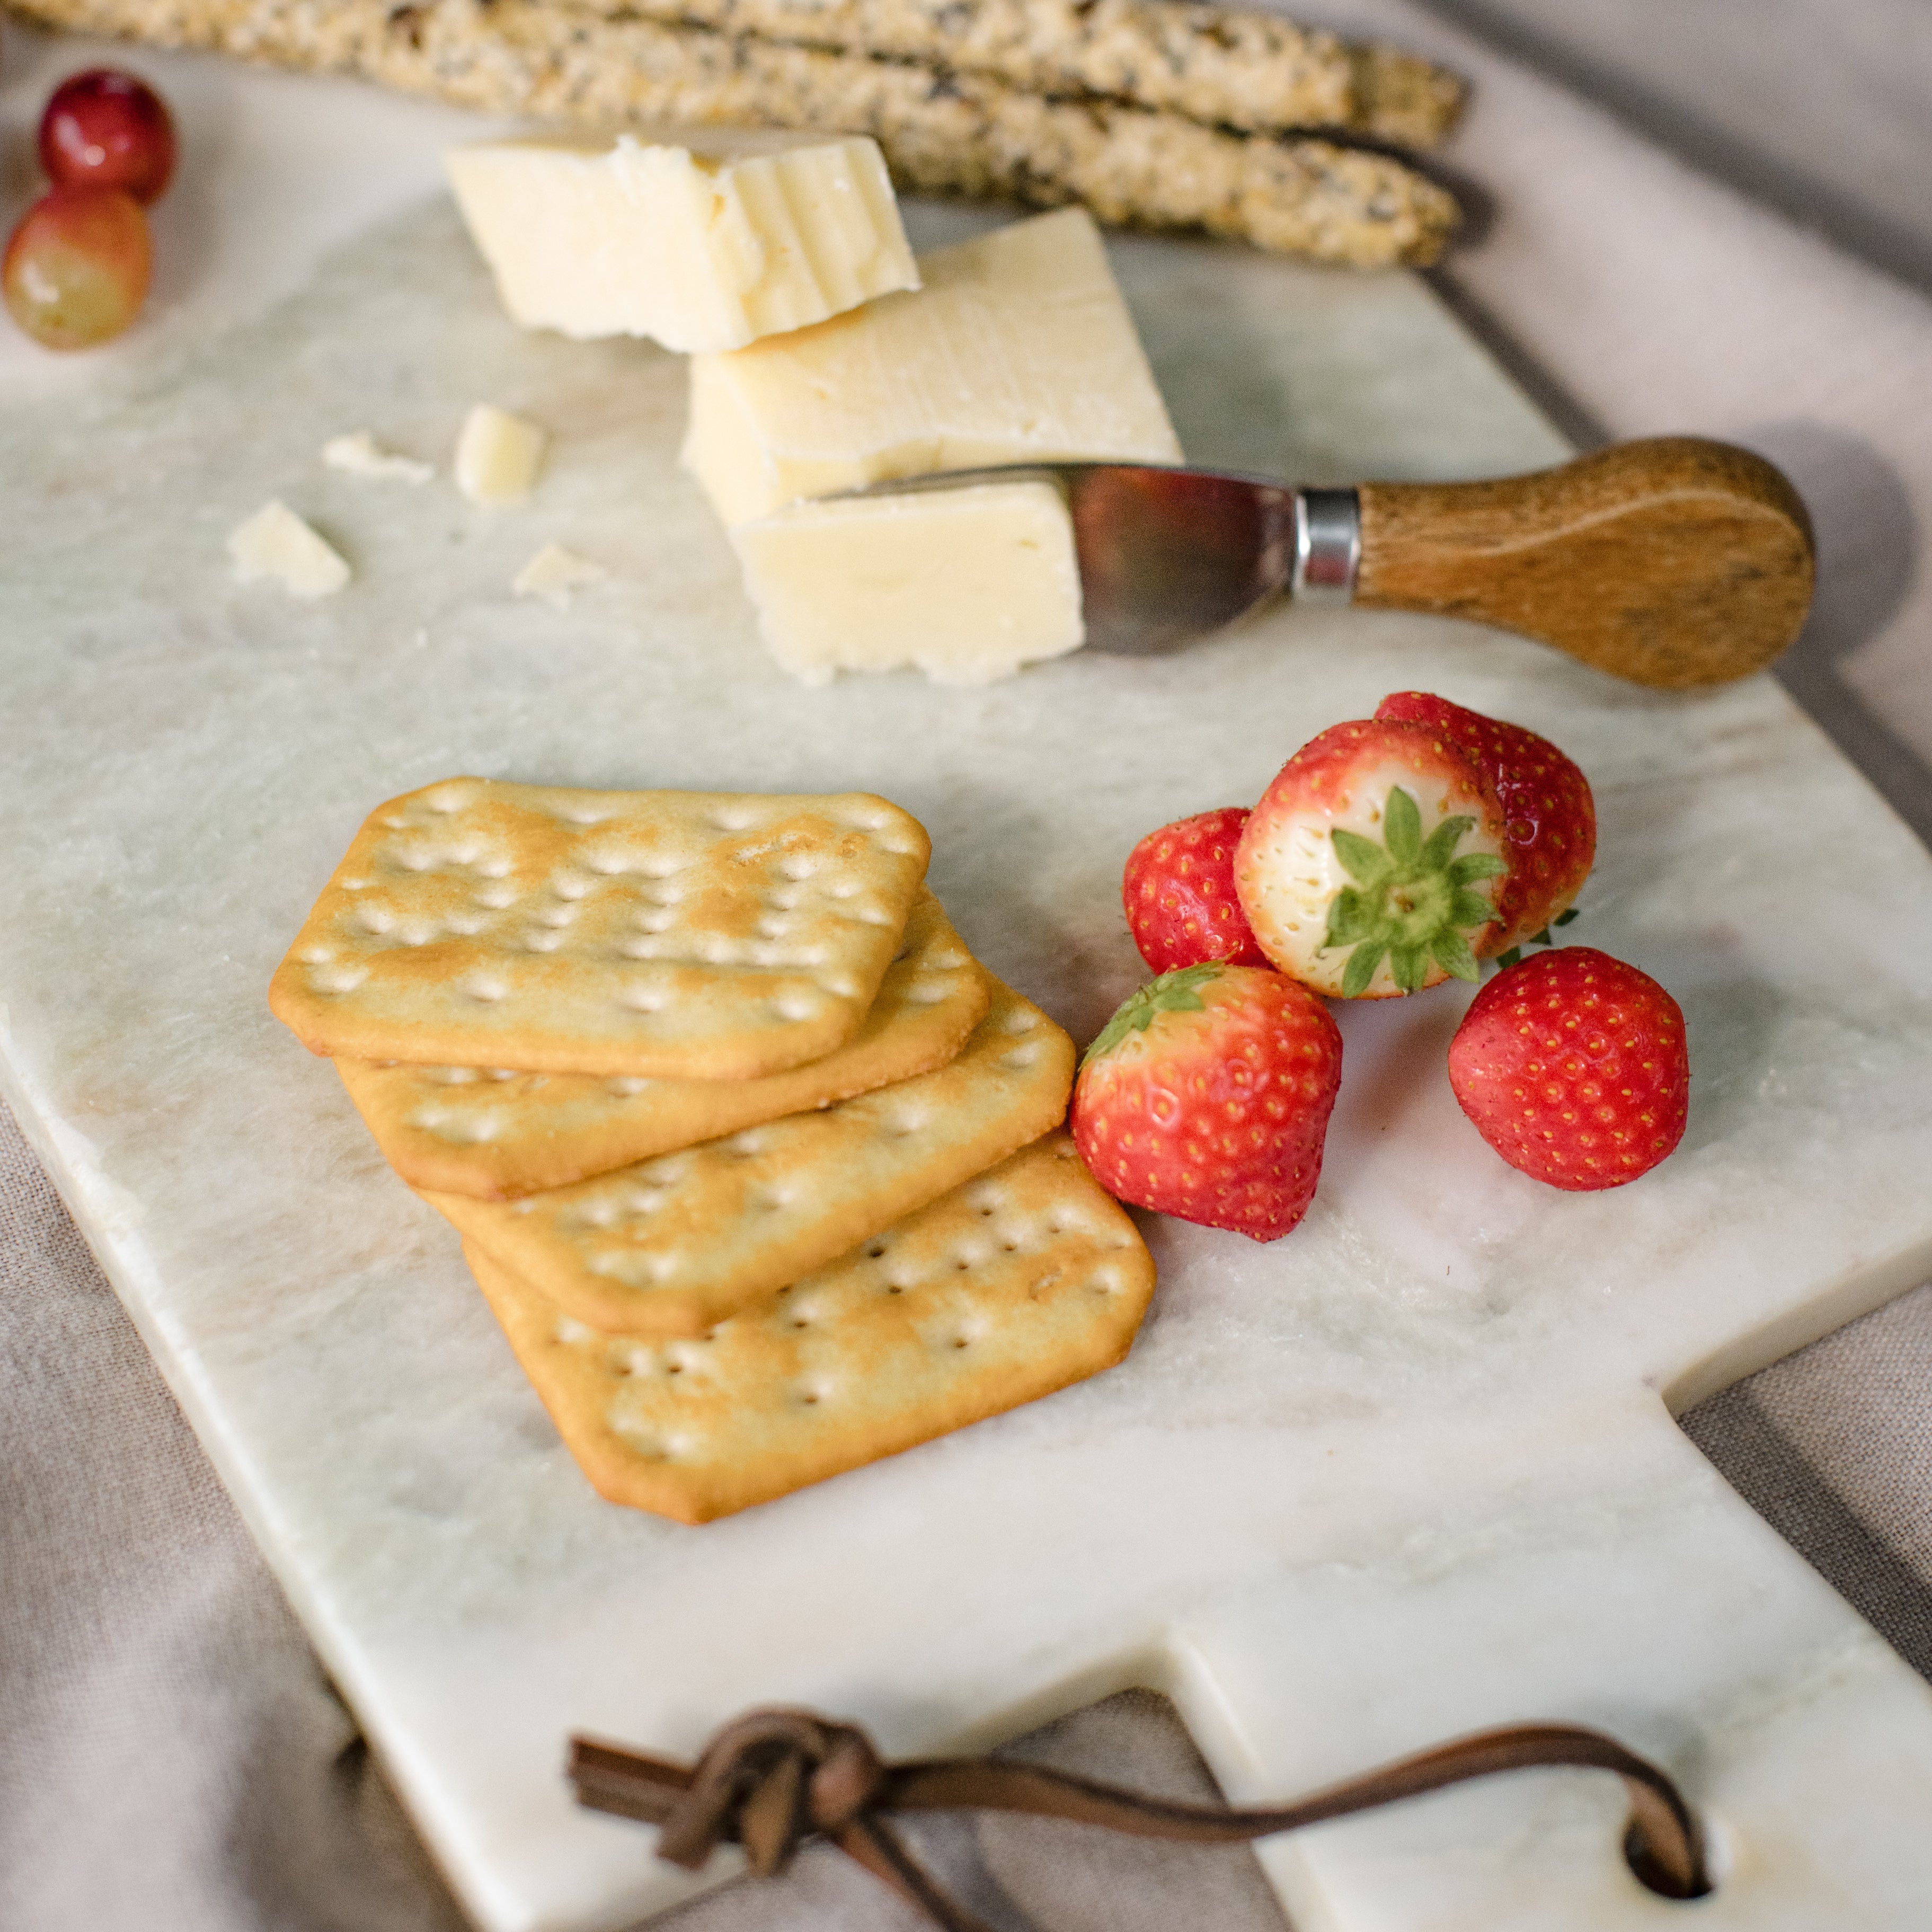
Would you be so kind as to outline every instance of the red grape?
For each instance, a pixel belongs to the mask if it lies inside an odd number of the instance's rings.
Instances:
[[[45,346],[62,350],[88,346],[117,335],[133,322],[148,291],[151,263],[148,228],[141,207],[130,194],[115,188],[56,187],[31,207],[15,229],[0,262],[0,293],[20,328]]]
[[[144,205],[158,200],[168,184],[175,164],[175,136],[167,109],[157,93],[136,76],[104,68],[71,76],[56,90],[43,113],[38,136],[39,155],[46,174],[56,187],[88,186],[124,190]]]

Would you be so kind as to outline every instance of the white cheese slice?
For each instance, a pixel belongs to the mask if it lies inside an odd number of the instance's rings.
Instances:
[[[525,327],[552,328],[578,339],[622,334],[646,336],[677,352],[724,350],[822,320],[890,291],[916,288],[920,280],[878,145],[868,138],[708,132],[646,143],[626,134],[611,143],[545,139],[482,143],[450,151],[445,163],[460,207],[512,318]]]
[[[1012,674],[1025,663],[1072,651],[1084,638],[1079,578],[1071,520],[1060,491],[1046,482],[1032,481],[795,504],[731,531],[765,641],[782,668],[811,683],[824,683],[837,669],[873,672],[913,664],[943,684],[980,684]]]
[[[459,437],[453,466],[455,479],[464,495],[481,504],[500,504],[521,500],[533,488],[547,442],[546,433],[539,426],[490,404],[478,404],[469,411]]]
[[[558,609],[568,608],[573,590],[604,578],[609,574],[603,566],[575,554],[560,544],[550,542],[534,554],[512,581],[512,592],[520,597],[540,597]]]
[[[1181,451],[1093,222],[1083,209],[1065,209],[921,257],[922,289],[887,296],[847,316],[728,353],[696,356],[691,364],[691,416],[682,457],[728,526],[770,513],[786,503],[888,478],[977,466],[1079,458],[1178,462]]]
[[[323,445],[321,453],[324,466],[350,474],[373,479],[399,480],[417,485],[429,481],[435,474],[433,465],[388,452],[378,444],[371,432],[364,430],[334,436]]]
[[[267,578],[279,581],[290,594],[304,599],[317,598],[338,591],[351,580],[351,566],[316,531],[278,500],[272,500],[232,532],[226,542],[237,580],[248,582]]]

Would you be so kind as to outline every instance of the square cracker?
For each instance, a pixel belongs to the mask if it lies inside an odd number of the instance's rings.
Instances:
[[[701,1340],[673,1340],[604,1334],[574,1322],[472,1243],[465,1256],[521,1364],[577,1462],[604,1498],[687,1522],[701,1522],[774,1498],[1034,1400],[1111,1366],[1126,1353],[1154,1288],[1154,1265],[1131,1220],[1086,1172],[1065,1134],[1052,1133],[839,1258],[719,1324]]]
[[[810,1111],[944,1065],[955,1057],[988,1006],[987,982],[935,898],[922,888],[908,922],[902,947],[858,1033],[828,1055],[781,1073],[742,1081],[670,1080],[337,1060],[337,1070],[383,1153],[404,1180],[418,1187],[499,1200],[553,1188],[790,1114]]]
[[[1064,1115],[1076,1057],[1072,1040],[1043,1013],[989,974],[989,1010],[957,1057],[944,1067],[813,1112],[796,1114],[566,1187],[499,1204],[430,1190],[422,1193],[470,1240],[580,1322],[612,1332],[693,1336],[851,1248],[1059,1124]]]
[[[896,952],[930,852],[925,830],[905,812],[876,796],[587,791],[460,777],[431,785],[382,806],[362,827],[272,982],[270,1007],[316,1052],[362,1058],[651,1077],[742,1079],[765,1076],[831,1052],[857,1031]]]

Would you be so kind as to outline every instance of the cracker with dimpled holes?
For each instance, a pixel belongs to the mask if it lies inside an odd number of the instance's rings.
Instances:
[[[521,1364],[586,1477],[605,1498],[687,1522],[702,1522],[782,1496],[1048,1394],[1114,1365],[1127,1352],[1154,1288],[1154,1264],[1130,1218],[1087,1173],[1064,1134],[1048,1135],[814,1273],[722,1322],[702,1339],[675,1340],[604,1334],[574,1322],[472,1243],[465,1256]]]
[[[578,790],[459,777],[429,786],[380,807],[358,833],[272,982],[270,1006],[316,1052],[368,1059],[649,1077],[734,1079],[764,1077],[833,1052],[857,1032],[895,954],[930,853],[924,829],[901,809],[867,794],[812,796]]]
[[[463,1234],[578,1321],[612,1332],[692,1336],[844,1252],[1055,1126],[1064,1119],[1076,1058],[1072,1040],[1042,1012],[989,975],[989,1010],[958,1056],[945,1067],[812,1113],[794,1115],[567,1187],[500,1203],[426,1190],[421,1192]]]
[[[954,1058],[988,1006],[987,982],[933,896],[922,889],[908,922],[902,946],[857,1034],[830,1054],[784,1072],[746,1081],[680,1081],[338,1060],[334,1064],[378,1144],[399,1174],[415,1186],[500,1199],[555,1187],[791,1114],[808,1112],[942,1066]]]

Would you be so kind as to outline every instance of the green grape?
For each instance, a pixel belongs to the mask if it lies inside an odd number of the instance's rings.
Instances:
[[[15,228],[0,265],[0,292],[18,326],[44,346],[62,350],[92,346],[119,334],[135,320],[146,294],[151,274],[151,251],[147,224],[140,205],[124,190],[94,188],[56,188],[33,205]]]

